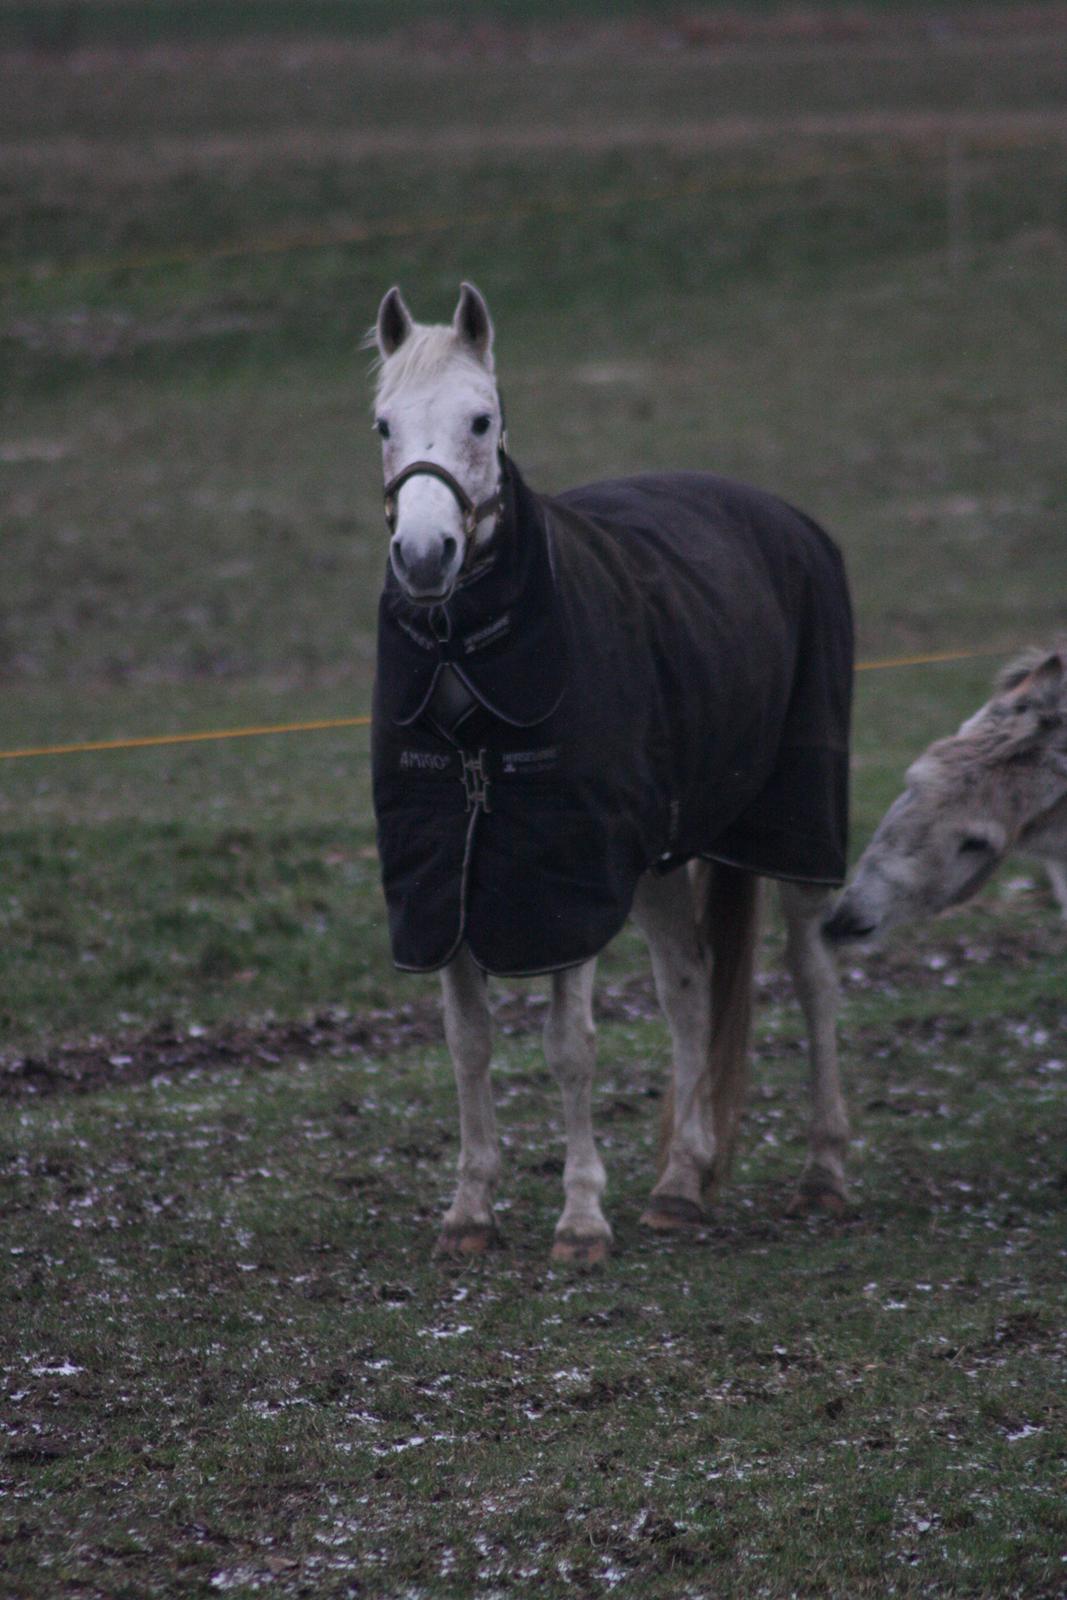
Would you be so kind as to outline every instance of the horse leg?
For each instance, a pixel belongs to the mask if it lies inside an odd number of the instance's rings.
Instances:
[[[606,1258],[611,1243],[612,1231],[601,1210],[600,1199],[606,1185],[606,1173],[594,1141],[591,1112],[591,1097],[595,1050],[592,999],[596,960],[552,975],[550,1006],[544,1030],[544,1055],[558,1082],[562,1096],[566,1136],[564,1179],[565,1205],[555,1231],[552,1259],[591,1267]]]
[[[832,897],[830,891],[811,885],[780,883],[780,896],[787,927],[786,958],[808,1029],[812,1114],[807,1157],[789,1213],[793,1215],[820,1208],[839,1214],[846,1202],[844,1163],[850,1130],[838,1073],[836,1027],[839,987],[835,962],[819,930]]]
[[[441,974],[446,1039],[451,1053],[458,1091],[461,1141],[456,1194],[444,1220],[437,1247],[440,1252],[455,1255],[480,1254],[497,1239],[491,1200],[501,1165],[501,1161],[490,1085],[491,1023],[485,976],[464,946]]]
[[[1067,862],[1050,858],[1044,858],[1044,865],[1046,869],[1052,891],[1060,910],[1062,916],[1067,920]]]
[[[688,872],[680,870],[661,877],[647,874],[639,881],[632,914],[648,945],[657,996],[671,1035],[673,1064],[670,1098],[664,1123],[660,1175],[641,1221],[660,1231],[695,1225],[703,1219],[702,1197],[714,1163],[715,1143],[710,1096],[709,1064],[711,1005],[709,957],[696,920],[694,899]]]

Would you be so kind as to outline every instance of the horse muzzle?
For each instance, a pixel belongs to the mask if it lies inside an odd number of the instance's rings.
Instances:
[[[414,603],[428,605],[441,603],[451,595],[463,565],[463,552],[455,536],[444,533],[428,547],[415,547],[413,543],[397,533],[390,542],[390,560],[395,575],[406,597]]]
[[[838,903],[827,920],[822,925],[822,936],[829,944],[836,945],[857,943],[871,939],[878,931],[878,924],[857,907],[849,904],[846,895]]]

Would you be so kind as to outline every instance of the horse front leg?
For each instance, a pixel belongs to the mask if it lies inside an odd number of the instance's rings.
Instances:
[[[812,1106],[807,1157],[789,1213],[794,1216],[817,1208],[840,1213],[847,1200],[844,1169],[849,1133],[848,1117],[839,1081],[836,1032],[839,986],[836,965],[820,931],[832,898],[831,891],[814,886],[782,883],[779,890],[787,929],[785,957],[807,1025]]]
[[[502,1163],[490,1085],[491,1021],[485,976],[464,946],[441,974],[446,1038],[452,1059],[458,1091],[461,1141],[456,1194],[444,1219],[437,1249],[449,1255],[470,1255],[484,1253],[498,1238],[491,1202]]]
[[[592,1267],[607,1257],[613,1235],[601,1209],[600,1199],[606,1184],[606,1173],[594,1141],[591,1108],[592,1085],[595,1056],[595,1032],[592,1014],[592,1001],[596,964],[595,959],[579,967],[553,974],[549,1010],[544,1032],[545,1057],[558,1082],[562,1097],[566,1137],[564,1178],[565,1206],[555,1230],[552,1259]]]

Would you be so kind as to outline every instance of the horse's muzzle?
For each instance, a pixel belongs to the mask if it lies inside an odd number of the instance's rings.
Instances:
[[[876,925],[852,907],[843,899],[823,924],[821,930],[823,938],[830,944],[842,944],[856,942],[870,937],[876,932]]]
[[[417,604],[437,604],[447,599],[454,588],[462,563],[456,538],[451,535],[444,535],[434,549],[412,556],[405,553],[403,539],[397,534],[390,544],[390,557],[395,575],[407,598]]]

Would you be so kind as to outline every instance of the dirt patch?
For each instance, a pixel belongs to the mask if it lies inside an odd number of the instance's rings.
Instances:
[[[297,1057],[361,1055],[380,1058],[423,1045],[436,1048],[444,1044],[440,1005],[435,995],[391,1011],[372,1011],[356,1016],[341,1010],[322,1011],[309,1020],[234,1023],[214,1029],[196,1027],[186,1031],[162,1024],[141,1035],[65,1044],[40,1054],[0,1057],[0,1099],[38,1098],[60,1093],[82,1093],[198,1070],[210,1070],[232,1065],[270,1068]],[[639,978],[606,990],[598,998],[597,1014],[602,1021],[632,1020],[658,1013],[650,979]],[[544,1021],[546,1000],[542,994],[508,994],[493,1007],[497,1031],[506,1036],[537,1031]]]
[[[439,997],[433,992],[395,1009],[352,1014],[340,1008],[321,1011],[308,1020],[239,1021],[216,1028],[158,1026],[144,1033],[62,1044],[41,1053],[0,1055],[0,1100],[39,1098],[61,1093],[80,1093],[187,1072],[233,1066],[271,1068],[293,1058],[361,1056],[380,1058],[421,1046],[437,1048],[444,1044]],[[939,940],[935,947],[893,946],[842,962],[841,982],[845,994],[913,995],[954,989],[969,968],[1019,967],[1046,957],[1061,944],[1060,928],[1012,928],[991,922],[980,938],[968,933]],[[651,977],[641,974],[600,986],[595,1001],[596,1018],[601,1024],[643,1020],[660,1016]],[[548,1000],[544,991],[522,992],[498,991],[493,1002],[494,1028],[503,1037],[536,1033],[543,1027]],[[966,1018],[934,1016],[898,1019],[894,1025],[894,1039],[934,1040],[984,1025]],[[795,997],[787,974],[777,961],[756,975],[757,1009],[790,1005]],[[1059,1033],[1063,1018],[1042,1015],[1042,1020]],[[801,1046],[785,1041],[790,1050]]]

